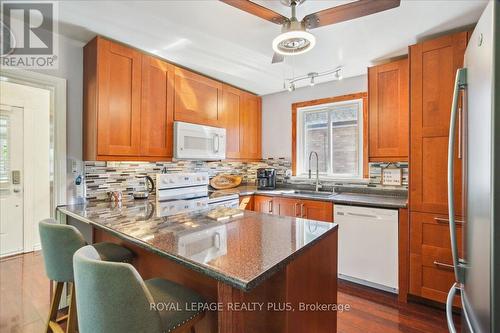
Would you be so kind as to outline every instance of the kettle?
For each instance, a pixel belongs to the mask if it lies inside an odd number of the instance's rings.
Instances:
[[[155,189],[154,181],[153,180],[150,176],[146,175],[144,176],[140,176],[144,178],[144,190],[136,191],[133,192],[133,195],[134,199],[146,199],[148,198],[150,193],[152,193]]]

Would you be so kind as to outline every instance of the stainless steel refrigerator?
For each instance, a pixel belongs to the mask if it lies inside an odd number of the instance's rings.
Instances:
[[[462,303],[462,330],[476,333],[491,332],[500,332],[500,0],[494,0],[489,2],[473,32],[465,54],[465,66],[457,72],[450,123],[450,130],[448,160],[448,192],[450,232],[456,282],[450,290],[446,305],[449,331],[455,333],[452,317],[452,303],[456,294],[460,294]],[[461,130],[463,125],[465,146],[465,185],[466,203],[465,211],[464,258],[459,258],[455,228],[453,200],[453,157],[455,146],[455,132]],[[460,118],[459,101],[462,97],[464,108],[464,118]]]

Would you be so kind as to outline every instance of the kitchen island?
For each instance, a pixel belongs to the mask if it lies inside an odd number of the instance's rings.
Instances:
[[[157,201],[126,201],[120,204],[105,202],[91,202],[84,204],[59,207],[58,212],[92,227],[93,242],[110,241],[118,243],[131,249],[137,256],[133,264],[144,279],[159,277],[169,279],[192,289],[204,296],[211,311],[196,326],[197,332],[336,332],[337,274],[337,224],[290,217],[277,216],[248,211],[238,211],[233,218],[218,221],[208,216],[214,215],[214,209],[207,208],[197,211],[173,215],[169,215]]]

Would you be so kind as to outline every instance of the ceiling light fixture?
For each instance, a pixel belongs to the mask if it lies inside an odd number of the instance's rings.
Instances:
[[[275,38],[272,43],[273,50],[277,53],[285,56],[302,54],[311,50],[316,45],[316,39],[314,35],[306,30],[305,23],[297,20],[296,15],[296,9],[297,1],[291,1],[292,16],[288,22],[284,23],[282,27],[282,33]]]
[[[312,72],[305,75],[285,80],[284,82],[284,86],[289,92],[294,91],[296,87],[295,83],[304,80],[309,80],[309,85],[314,86],[316,82],[316,78],[322,77],[327,75],[334,74],[334,78],[337,80],[343,80],[342,72],[343,68],[342,66],[338,66],[337,68],[320,73]]]

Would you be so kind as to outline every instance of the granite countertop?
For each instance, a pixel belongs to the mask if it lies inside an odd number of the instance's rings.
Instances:
[[[192,269],[245,291],[249,291],[295,258],[301,251],[314,244],[329,233],[337,229],[337,224],[297,218],[276,216],[249,211],[242,211],[242,216],[221,222],[212,219],[207,216],[214,208],[170,216],[161,216],[162,209],[161,204],[153,200],[137,201],[132,200],[118,204],[107,202],[90,202],[83,204],[57,207],[62,213],[106,231],[120,238],[142,247],[158,255],[175,261]],[[207,247],[206,243],[215,243],[211,244]]]
[[[259,195],[301,198],[311,200],[327,201],[339,204],[366,206],[397,209],[407,207],[408,200],[407,196],[397,195],[393,195],[393,191],[382,190],[378,190],[376,194],[370,188],[366,188],[368,193],[364,193],[358,189],[355,193],[346,192],[336,193],[329,195],[316,196],[312,194],[303,193],[299,194],[295,193],[291,194],[286,192],[291,189],[292,191],[293,187],[279,188],[275,190],[258,190],[256,186],[248,185],[244,185],[236,188],[226,190],[222,190],[219,192],[231,193],[235,193],[242,196],[247,195]]]

